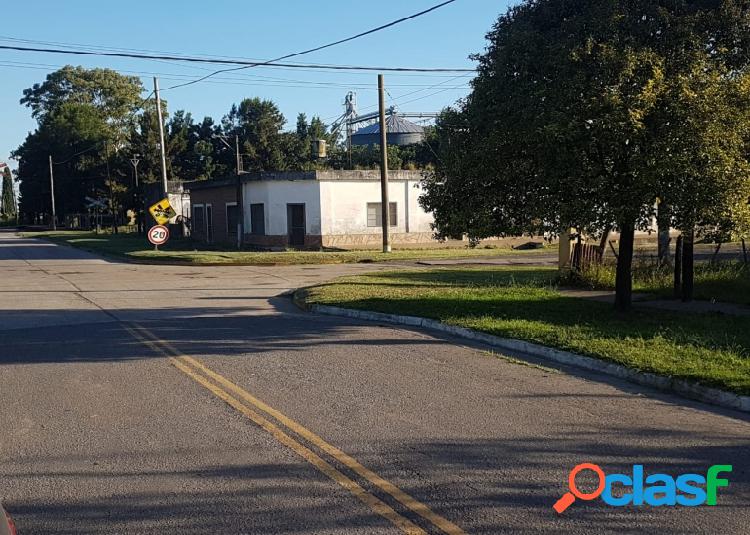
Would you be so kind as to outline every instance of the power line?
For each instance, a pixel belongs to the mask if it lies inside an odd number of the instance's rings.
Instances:
[[[93,145],[74,154],[70,156],[66,159],[62,161],[56,161],[50,162],[56,165],[61,165],[70,162],[74,158],[80,155],[95,149],[105,142],[101,141]]]
[[[61,165],[69,162],[76,157],[83,154],[93,150],[99,147],[108,141],[104,140],[98,142],[91,146],[87,148],[75,153],[71,155],[66,159],[62,161],[51,161],[55,165]],[[140,104],[134,108],[126,118],[124,122],[129,122],[142,108],[143,110],[145,104],[150,98],[154,93],[152,90],[145,98],[141,99]]]
[[[26,52],[33,52],[89,56],[120,57],[139,59],[177,61],[217,64],[234,64],[241,65],[241,67],[219,70],[212,74],[254,67],[281,67],[293,69],[303,69],[350,71],[413,72],[418,73],[442,73],[473,72],[477,69],[463,68],[431,68],[397,67],[367,66],[314,64],[276,63],[279,59],[263,62],[258,62],[234,60],[224,60],[163,55],[156,55],[114,52],[86,51],[78,50],[0,45],[0,50],[10,50]]]
[[[239,67],[218,70],[214,72],[190,82],[176,85],[167,89],[174,89],[198,83],[220,73],[239,70],[254,67],[272,64],[289,58],[308,54],[348,42],[393,26],[405,21],[417,18],[456,1],[457,0],[448,0],[412,15],[398,19],[372,29],[364,31],[352,36],[296,53],[292,53],[261,63]]]
[[[208,83],[224,83],[232,85],[242,85],[268,87],[280,87],[303,88],[309,87],[354,89],[363,90],[377,90],[371,86],[361,85],[362,81],[349,83],[343,82],[323,82],[312,80],[281,78],[247,74],[235,77],[216,77]],[[121,69],[115,69],[117,72],[145,77],[158,76],[163,79],[170,80],[192,79],[194,75],[183,73],[169,73],[146,71],[137,71]],[[64,67],[63,65],[28,62],[19,62],[10,60],[0,61],[0,66],[23,69],[42,70],[56,69]],[[428,90],[435,85],[422,84],[391,84],[392,87],[423,87]],[[456,86],[455,89],[464,89],[469,86]],[[250,79],[261,79],[261,82],[254,82]]]
[[[402,99],[408,96],[435,88],[457,79],[462,78],[466,78],[470,75],[460,75],[451,78],[439,83],[429,86],[425,88],[412,91],[390,98],[395,103],[393,104],[402,105],[418,101],[443,92],[454,89],[463,89],[466,87],[446,87],[436,92],[432,93],[404,102],[398,102]],[[370,106],[360,111],[367,111],[377,109],[377,106]]]
[[[178,52],[169,52],[144,49],[121,48],[98,45],[87,45],[75,43],[26,39],[0,36],[0,41],[6,41],[80,49],[88,52],[101,50],[107,51],[145,53],[158,54],[173,58],[169,60],[157,59],[157,56],[151,57],[144,57],[143,59],[181,67],[209,71],[210,69],[202,68],[192,64],[180,63],[182,61],[187,61],[191,58],[202,59],[210,63],[228,63],[223,60],[244,60],[248,64],[265,62],[264,60],[239,56],[213,55],[200,53],[190,54]],[[335,70],[331,71],[326,69],[335,69],[339,67],[355,67],[350,65],[341,65],[324,63],[313,65],[300,62],[290,62],[294,64],[290,66],[283,64],[274,64],[258,68],[271,68],[279,70],[299,70],[313,72],[325,72],[329,74],[337,74]],[[432,74],[417,71],[417,73],[393,74],[393,76],[407,77],[411,76],[424,77],[447,77],[446,75]],[[349,74],[354,75],[370,76],[368,72],[344,71]],[[448,74],[457,70],[458,69],[448,69]],[[474,72],[473,68],[464,70]]]

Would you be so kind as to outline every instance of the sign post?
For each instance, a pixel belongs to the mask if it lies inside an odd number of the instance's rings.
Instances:
[[[149,212],[157,223],[160,225],[165,225],[171,219],[177,215],[177,214],[170,204],[168,198],[165,198],[149,207]]]
[[[165,198],[149,207],[149,212],[158,224],[150,228],[147,235],[148,239],[154,246],[157,251],[158,246],[164,244],[169,238],[169,229],[166,225],[170,219],[177,215],[175,211],[170,204],[168,198]]]
[[[169,238],[169,231],[168,227],[161,225],[155,225],[149,230],[147,235],[150,242],[155,246],[155,250],[158,250],[158,246],[166,243]]]

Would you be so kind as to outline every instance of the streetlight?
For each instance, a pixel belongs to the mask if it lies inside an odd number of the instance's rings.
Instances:
[[[242,194],[241,175],[245,173],[242,169],[242,163],[241,154],[239,150],[239,137],[235,134],[235,145],[233,148],[227,140],[227,136],[217,134],[213,134],[212,137],[220,140],[226,147],[235,152],[236,160],[236,192],[237,220],[237,247],[239,251],[241,248],[244,231],[244,219]]]

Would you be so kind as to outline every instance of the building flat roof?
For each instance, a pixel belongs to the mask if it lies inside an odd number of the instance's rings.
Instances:
[[[303,171],[280,171],[254,172],[243,174],[241,178],[242,182],[265,181],[295,181],[306,180],[329,181],[380,181],[380,170],[375,169],[371,170],[337,170]],[[186,190],[198,190],[231,186],[236,186],[236,176],[216,179],[189,182],[183,183]],[[389,170],[389,180],[420,180],[424,171],[418,170]]]

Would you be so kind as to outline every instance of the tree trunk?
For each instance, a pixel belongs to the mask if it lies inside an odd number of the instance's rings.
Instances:
[[[678,235],[676,242],[675,258],[674,267],[674,298],[676,299],[682,297],[682,268],[683,246],[683,235]]]
[[[632,263],[634,243],[634,222],[629,222],[620,224],[620,236],[619,253],[617,258],[615,308],[622,312],[630,310],[632,302]]]
[[[716,262],[722,245],[722,242],[719,242],[716,247],[714,252],[712,256],[711,262],[712,264]]]
[[[687,302],[692,301],[693,297],[694,282],[693,241],[694,236],[692,228],[685,235],[683,246],[682,275],[682,301]]]
[[[605,229],[600,240],[599,245],[600,249],[602,252],[602,256],[604,255],[608,239],[611,232],[611,228],[606,228],[608,229]]]
[[[658,204],[657,221],[657,231],[658,263],[660,265],[665,265],[669,263],[670,259],[670,253],[669,249],[670,239],[669,233],[670,227],[669,208],[667,204],[662,201]]]

